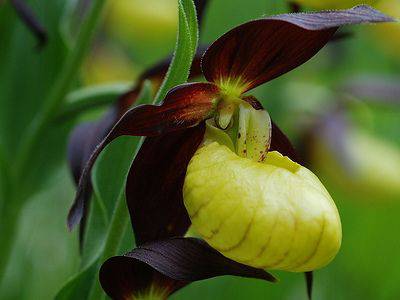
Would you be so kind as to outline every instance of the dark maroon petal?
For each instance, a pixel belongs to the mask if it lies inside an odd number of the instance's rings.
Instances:
[[[283,155],[289,157],[291,160],[303,165],[304,164],[302,160],[299,156],[297,152],[292,144],[288,138],[277,125],[273,122],[272,123],[272,130],[271,143],[269,151],[277,151]]]
[[[311,270],[310,272],[306,272],[304,273],[305,275],[306,284],[308,299],[311,300],[312,298],[313,279],[313,273]]]
[[[159,299],[165,299],[172,293],[188,284],[188,282],[174,280],[156,271],[149,265],[139,260],[126,256],[115,256],[107,260],[102,266],[100,270],[99,277],[102,288],[110,298],[116,300],[137,299],[132,297],[133,295],[144,294],[152,287],[163,291],[166,295]]]
[[[194,238],[173,238],[159,241],[141,246],[128,253],[124,256],[112,257],[103,264],[100,271],[100,281],[103,288],[109,296],[115,299],[123,299],[141,292],[150,286],[154,277],[159,280],[156,284],[156,288],[164,289],[169,294],[191,282],[226,275],[230,275],[260,279],[268,281],[275,282],[276,280],[272,275],[262,270],[247,266],[228,259],[201,240]],[[156,278],[161,273],[163,277]]]
[[[68,160],[76,183],[77,185],[84,167],[90,156],[98,144],[102,141],[118,120],[121,117],[129,110],[136,101],[145,80],[151,80],[157,87],[157,82],[161,81],[168,69],[171,57],[160,62],[156,65],[145,72],[139,77],[137,85],[129,91],[122,95],[117,100],[116,105],[109,110],[99,121],[93,122],[88,122],[80,124],[74,129],[71,135],[68,147]],[[198,52],[193,60],[191,76],[197,76],[201,74],[200,67],[200,59],[205,50],[204,47],[202,49],[198,49]]]
[[[131,167],[126,184],[126,196],[136,243],[138,245],[160,239],[184,235],[190,226],[190,220],[183,203],[182,189],[188,163],[202,141],[205,131],[204,124],[195,127],[156,137],[150,137],[146,138]]]
[[[253,96],[246,96],[241,98],[248,103],[256,110],[260,110],[264,109],[261,103]]]
[[[48,38],[46,29],[44,27],[35,15],[35,14],[28,5],[24,1],[20,0],[11,0],[11,3],[19,17],[33,34],[36,38],[38,42],[38,47],[40,48],[46,45]]]
[[[70,169],[72,173],[75,184],[78,185],[80,177],[86,164],[90,157],[91,153],[95,150],[97,145],[101,142],[116,122],[117,118],[117,111],[115,107],[113,107],[99,120],[95,122],[86,122],[79,125],[75,128],[70,136],[67,148],[67,158]],[[82,247],[83,238],[85,229],[85,222],[81,222],[79,235],[80,245]],[[83,213],[84,220],[86,219],[87,209]],[[87,194],[87,198],[90,198],[90,194]]]
[[[102,150],[112,141],[116,138],[123,135],[138,136],[156,136],[183,129],[192,127],[197,125],[211,115],[215,105],[215,101],[218,95],[218,89],[215,85],[208,83],[193,83],[181,85],[171,90],[167,95],[162,105],[144,105],[133,108],[126,113],[118,122],[108,134],[104,140],[100,143],[92,154],[85,167],[80,179],[78,189],[74,203],[70,210],[68,217],[68,226],[71,228],[80,221],[85,210],[85,204],[91,193],[90,174],[95,161]]]
[[[75,183],[78,185],[80,177],[87,161],[89,160],[91,154],[95,149],[98,144],[102,141],[114,125],[117,119],[116,109],[112,108],[99,120],[95,122],[88,122],[82,123],[75,127],[70,136],[67,149],[67,157],[70,168],[72,172]]]
[[[340,26],[351,24],[394,21],[391,18],[367,6],[358,6],[348,10],[328,11],[313,13],[284,14],[248,22],[233,29],[214,42],[206,52],[203,58],[202,65],[203,72],[207,80],[219,84],[231,85],[235,84],[237,89],[244,92],[288,72],[307,61],[317,53],[330,39]]]

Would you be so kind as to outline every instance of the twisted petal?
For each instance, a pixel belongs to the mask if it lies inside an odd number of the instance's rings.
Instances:
[[[367,6],[358,6],[351,9],[310,13],[284,14],[256,20],[248,22],[233,29],[214,42],[206,52],[202,61],[202,68],[206,79],[228,89],[234,89],[242,93],[292,70],[310,59],[328,42],[339,27],[351,24],[394,21],[391,18]]]
[[[92,122],[87,122],[80,124],[73,130],[68,143],[68,162],[76,185],[78,185],[82,173],[91,155],[99,143],[104,139],[115,124],[123,115],[136,101],[145,80],[150,80],[156,89],[160,84],[168,69],[172,57],[167,57],[143,73],[139,78],[136,85],[129,91],[118,98],[116,102],[100,120]],[[190,77],[195,77],[201,74],[200,62],[201,57],[205,50],[204,46],[198,48],[191,66]],[[84,201],[89,201],[91,188],[89,183]],[[83,241],[84,222],[82,222],[80,228],[80,240]],[[84,211],[84,215],[88,212]]]
[[[219,91],[215,85],[208,83],[192,83],[178,86],[168,93],[162,105],[158,106],[154,105],[146,105],[138,106],[128,111],[118,122],[94,151],[87,163],[81,176],[75,200],[68,216],[68,226],[71,228],[80,221],[85,208],[85,204],[91,192],[90,177],[91,170],[97,157],[104,148],[107,145],[116,138],[123,135],[138,136],[156,136],[183,129],[195,126],[210,116],[214,108],[215,101]]]
[[[276,281],[272,275],[260,269],[253,268],[233,261],[225,257],[201,240],[193,238],[173,238],[140,246],[124,256],[113,257],[107,260],[102,266],[100,272],[100,281],[103,288],[108,295],[113,299],[127,299],[134,295],[140,294],[144,295],[149,292],[158,293],[162,296],[166,297],[191,282],[224,275],[231,275],[261,279],[273,282]]]
[[[204,124],[195,127],[156,137],[150,137],[146,138],[132,165],[127,179],[126,192],[127,202],[137,245],[174,236],[183,236],[191,224],[186,210],[183,204],[182,189],[188,163],[202,141],[204,134]]]

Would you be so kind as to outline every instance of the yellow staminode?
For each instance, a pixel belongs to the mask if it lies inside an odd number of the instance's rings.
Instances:
[[[315,175],[307,169],[276,152],[269,152],[264,162],[258,162],[239,156],[227,147],[216,142],[210,142],[199,148],[189,164],[183,190],[184,202],[196,231],[213,247],[229,258],[254,267],[301,272],[313,270],[323,267],[333,259],[339,250],[341,242],[341,223],[335,204],[327,191]]]

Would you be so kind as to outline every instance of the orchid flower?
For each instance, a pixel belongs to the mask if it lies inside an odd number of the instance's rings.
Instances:
[[[323,267],[332,260],[340,248],[341,238],[340,218],[332,198],[315,175],[300,164],[288,139],[271,120],[269,114],[254,97],[244,94],[250,90],[296,68],[310,59],[327,43],[339,27],[350,24],[384,22],[393,20],[368,6],[359,6],[348,10],[279,15],[251,21],[234,28],[215,41],[204,54],[201,65],[206,81],[180,85],[170,90],[161,105],[141,105],[127,111],[94,151],[81,175],[76,198],[68,219],[69,227],[76,225],[82,218],[90,188],[90,171],[97,157],[107,144],[121,135],[147,136],[131,167],[126,184],[126,196],[137,247],[124,256],[110,258],[102,267],[100,277],[103,288],[114,299],[143,299],[152,296],[162,299],[190,282],[225,274],[253,277],[273,281],[273,277],[262,269],[276,269],[297,272],[311,271]],[[183,237],[191,224],[204,241]]]

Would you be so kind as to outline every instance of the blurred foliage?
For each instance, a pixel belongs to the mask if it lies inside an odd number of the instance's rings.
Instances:
[[[25,178],[22,192],[31,199],[23,209],[17,241],[0,295],[0,299],[52,299],[56,293],[79,268],[77,231],[68,232],[65,225],[66,214],[74,195],[71,179],[64,162],[65,148],[68,133],[74,121],[56,123],[46,132],[41,144],[31,156],[36,158]],[[342,219],[344,234],[342,249],[336,259],[327,267],[315,273],[315,299],[398,299],[400,295],[400,256],[400,243],[395,234],[400,226],[400,195],[394,195],[390,202],[374,199],[373,193],[366,195],[345,188],[311,161],[312,166],[327,186],[338,206]],[[270,112],[273,119],[286,130],[293,140],[300,144],[302,119],[310,120],[317,114],[327,112],[338,101],[334,89],[351,76],[368,73],[400,77],[400,24],[357,27],[350,38],[329,45],[307,64],[284,76],[257,89],[256,94]],[[27,1],[49,32],[49,43],[41,52],[35,47],[36,41],[17,17],[8,1],[0,2],[0,143],[0,150],[4,149],[6,160],[12,163],[20,142],[52,84],[67,53],[67,47],[60,30],[60,21],[65,11],[66,0],[34,0]],[[110,2],[92,50],[81,70],[81,78],[75,83],[78,87],[95,83],[132,81],[139,72],[171,52],[175,44],[178,12],[175,0],[116,0]],[[306,299],[303,274],[276,272],[280,282],[272,284],[254,280],[226,277],[195,283],[177,293],[171,299]],[[235,25],[260,16],[284,11],[286,5],[280,1],[240,0],[210,0],[203,25],[200,31],[201,43],[209,43]],[[400,152],[400,138],[399,133],[400,107],[389,107],[382,104],[362,103],[349,108],[348,117],[354,126],[372,139],[390,143],[394,152]],[[399,0],[381,0],[376,3],[377,7],[390,14],[400,18]],[[366,147],[356,144],[357,150],[376,159],[384,153],[364,152]],[[78,120],[92,119],[102,113],[102,109],[95,114],[91,112],[81,115]],[[309,8],[320,8],[322,2],[302,0]],[[350,6],[359,1],[339,1],[339,6]],[[93,228],[101,231],[105,228],[97,225],[100,220],[90,220],[95,224]],[[335,172],[337,166],[333,164],[329,170]],[[93,248],[102,242],[93,241]],[[93,210],[102,208],[94,205]]]

